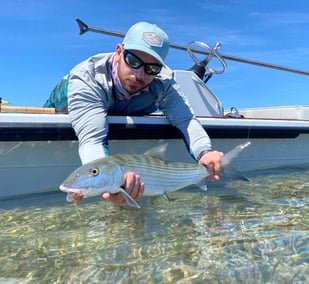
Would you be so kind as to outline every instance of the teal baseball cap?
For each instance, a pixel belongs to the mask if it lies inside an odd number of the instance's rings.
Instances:
[[[130,27],[130,28],[126,34],[123,41],[123,45],[124,49],[131,50],[136,50],[144,52],[152,56],[164,65],[164,61],[167,55],[169,48],[169,40],[167,34],[161,29],[157,25],[146,22],[139,22]]]

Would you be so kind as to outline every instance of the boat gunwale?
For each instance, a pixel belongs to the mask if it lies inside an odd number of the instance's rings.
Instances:
[[[229,139],[236,138],[246,138],[250,139],[263,138],[295,138],[303,133],[309,134],[309,121],[303,120],[266,119],[234,118],[198,116],[197,117],[211,138]],[[70,123],[68,115],[60,114],[55,115],[45,114],[5,114],[7,115],[0,114],[0,141],[48,141],[71,140],[78,140]],[[139,116],[109,116],[110,134],[108,139],[125,139],[130,140],[139,139],[180,139],[181,135],[176,128],[169,123],[163,115],[157,115]]]

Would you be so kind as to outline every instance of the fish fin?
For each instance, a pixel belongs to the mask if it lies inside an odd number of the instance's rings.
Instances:
[[[241,180],[246,181],[251,183],[252,181],[252,180],[242,173],[238,171],[234,168],[229,165],[223,169],[223,173],[226,177]]]
[[[165,161],[165,155],[168,144],[166,143],[154,147],[145,152],[144,155],[151,156],[151,157],[159,159]]]
[[[162,195],[165,200],[169,201],[173,201],[174,199],[169,196],[168,195],[165,191]]]
[[[195,185],[201,189],[201,190],[206,191],[207,191],[208,188],[207,187],[206,181],[207,183],[207,177],[204,178],[200,180],[200,181],[195,184]]]
[[[140,208],[139,204],[122,188],[120,188],[120,192],[122,192],[125,198],[128,205],[129,206],[135,208]]]

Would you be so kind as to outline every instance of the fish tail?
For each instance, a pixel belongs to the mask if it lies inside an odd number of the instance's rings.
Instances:
[[[226,177],[238,180],[242,180],[247,182],[251,182],[253,181],[244,174],[238,171],[230,165],[227,165],[223,170],[223,172]]]
[[[251,143],[250,141],[245,142],[247,143],[241,144],[237,146],[229,152],[225,154],[221,160],[221,163],[222,171],[224,175],[230,178],[238,179],[243,180],[251,183],[251,179],[250,179],[245,175],[238,171],[234,168],[232,166],[232,162],[244,149],[248,147]]]

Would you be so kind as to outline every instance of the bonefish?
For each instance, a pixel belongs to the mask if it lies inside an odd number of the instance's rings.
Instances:
[[[122,192],[124,195],[129,206],[137,208],[140,208],[136,201],[129,195],[125,191],[122,187],[124,183],[124,174],[129,171],[134,172],[140,176],[145,185],[144,196],[166,195],[169,193],[185,187],[194,184],[203,190],[207,190],[206,182],[208,174],[207,170],[204,166],[197,163],[179,163],[173,162],[167,163],[164,159],[167,144],[163,144],[149,150],[143,154],[121,154],[104,157],[86,164],[76,169],[60,186],[60,190],[67,192],[67,201],[71,202],[75,200],[92,196],[100,195],[104,192],[115,193]],[[237,174],[238,176],[248,180],[246,177],[233,170],[231,164],[232,160],[238,156],[246,147],[250,145],[250,141],[246,143],[239,145],[223,156],[221,160],[222,172],[228,175],[233,175]]]

